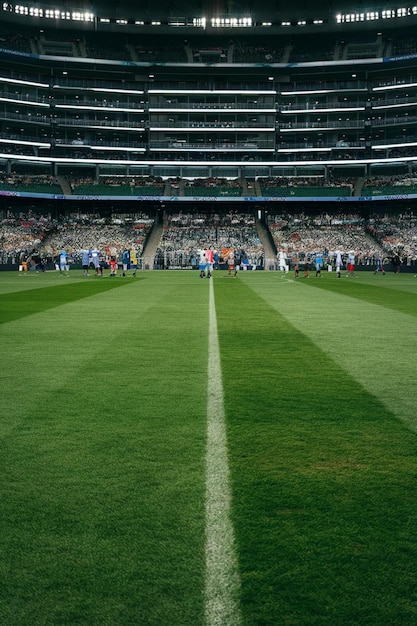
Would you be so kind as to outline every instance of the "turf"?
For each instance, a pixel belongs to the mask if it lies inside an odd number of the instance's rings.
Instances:
[[[14,273],[0,273],[0,345],[5,364],[0,384],[1,408],[0,624],[15,626],[66,625],[204,625],[205,477],[209,282],[192,272],[144,272],[139,278],[84,278],[74,270],[67,278],[53,272],[22,277]],[[410,275],[374,276],[366,271],[357,278],[289,279],[278,273],[242,272],[236,280],[215,272],[214,281],[232,490],[232,514],[241,582],[240,611],[244,625],[409,625],[417,622],[416,390],[415,379],[417,279]]]
[[[4,323],[37,313],[55,307],[61,306],[67,303],[91,296],[106,291],[123,286],[123,284],[115,280],[105,281],[99,279],[90,283],[84,282],[85,283],[71,281],[66,284],[40,288],[34,288],[0,295],[0,306],[1,314],[0,323]],[[25,287],[29,287],[27,282]]]
[[[13,375],[2,387],[3,407],[2,434],[2,498],[1,621],[10,624],[161,624],[168,617],[173,624],[198,624],[202,613],[204,512],[205,378],[207,340],[200,327],[207,327],[207,295],[201,288],[201,314],[195,316],[193,288],[172,282],[156,286],[149,281],[125,283],[122,288],[104,292],[91,285],[90,299],[74,300],[3,326],[2,344],[10,351],[8,366]]]
[[[407,428],[343,366],[343,342],[338,344],[338,359],[332,359],[316,346],[306,332],[295,329],[291,317],[302,320],[299,328],[310,329],[308,308],[312,301],[311,289],[323,288],[323,282],[299,284],[284,282],[274,285],[269,277],[244,276],[245,281],[233,284],[233,308],[244,312],[240,324],[235,323],[239,314],[230,317],[231,288],[221,283],[217,291],[220,336],[225,376],[225,394],[229,426],[230,454],[235,496],[235,527],[238,539],[246,624],[374,624],[413,623],[416,609],[413,580],[416,573],[416,436]],[[344,324],[340,314],[332,316],[315,309],[314,324],[329,342]],[[345,285],[344,299],[354,298],[358,287]],[[349,343],[355,342],[354,323],[349,331]],[[264,300],[253,294],[253,290],[264,294]],[[383,332],[382,312],[378,331]],[[337,293],[341,285],[333,283]]]

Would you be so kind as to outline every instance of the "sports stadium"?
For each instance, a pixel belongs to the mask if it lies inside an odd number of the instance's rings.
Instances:
[[[417,623],[417,397],[416,393],[417,237],[417,6],[394,2],[219,0],[68,1],[0,4],[0,290],[1,408],[0,625],[11,626],[410,626]]]

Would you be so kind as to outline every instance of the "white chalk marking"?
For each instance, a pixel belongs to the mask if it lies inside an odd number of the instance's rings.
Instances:
[[[206,489],[206,567],[205,590],[205,622],[207,626],[238,626],[241,622],[239,603],[240,597],[240,583],[233,528],[230,515],[231,503],[231,493],[228,462],[222,377],[213,281],[210,281],[209,316],[208,392],[207,415]]]

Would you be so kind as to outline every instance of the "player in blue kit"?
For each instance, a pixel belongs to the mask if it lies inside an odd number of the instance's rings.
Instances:
[[[323,264],[323,259],[322,254],[318,252],[316,255],[315,260],[316,273],[316,277],[321,277],[321,268]]]

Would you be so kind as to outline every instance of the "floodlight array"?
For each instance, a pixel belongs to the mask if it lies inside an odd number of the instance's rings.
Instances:
[[[322,25],[329,22],[319,16],[312,19],[287,19],[280,21],[256,21],[252,15],[234,16],[215,15],[211,17],[179,17],[163,19],[153,19],[147,20],[124,17],[111,18],[105,15],[99,16],[89,11],[71,10],[60,8],[44,8],[27,4],[16,4],[12,2],[2,2],[2,10],[5,12],[36,19],[52,19],[56,21],[70,21],[90,23],[112,23],[122,26],[152,26],[193,27],[205,30],[209,24],[214,29],[248,28],[257,27],[303,27],[307,25]],[[388,20],[403,19],[417,16],[417,5],[392,8],[379,9],[341,13],[337,13],[334,17],[335,24],[350,24]]]

